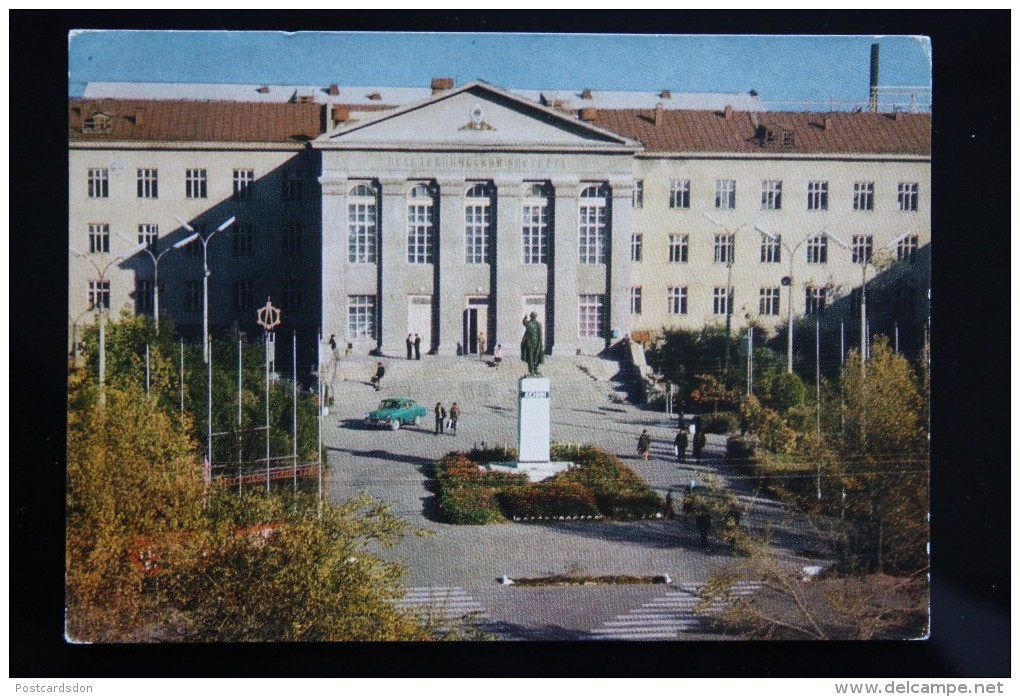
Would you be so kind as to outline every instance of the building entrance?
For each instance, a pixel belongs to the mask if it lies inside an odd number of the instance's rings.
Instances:
[[[465,353],[470,354],[487,353],[489,340],[486,334],[488,323],[488,298],[468,298],[468,306],[464,311],[464,333],[462,346]]]
[[[432,348],[432,295],[414,295],[408,297],[407,334],[417,334],[421,339],[421,353],[429,353]]]

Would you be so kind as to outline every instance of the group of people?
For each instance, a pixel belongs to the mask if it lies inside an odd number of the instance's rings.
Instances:
[[[421,338],[417,333],[413,334],[409,333],[405,342],[406,344],[406,360],[421,360]]]
[[[441,435],[448,431],[453,435],[457,435],[457,427],[461,412],[461,408],[457,402],[453,402],[448,412],[444,405],[438,401],[434,409],[435,417],[435,428],[434,435]]]
[[[686,452],[689,444],[692,444],[692,454],[695,461],[699,462],[707,440],[704,431],[698,428],[692,423],[689,429],[679,429],[674,440],[674,450],[678,463],[684,463],[686,459]],[[647,460],[650,454],[652,438],[647,429],[644,429],[638,438],[637,451],[642,460]]]

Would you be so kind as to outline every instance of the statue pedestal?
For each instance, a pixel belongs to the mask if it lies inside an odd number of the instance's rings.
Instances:
[[[486,467],[497,470],[523,472],[528,474],[530,481],[541,481],[569,468],[574,463],[566,462],[550,462],[550,453],[551,391],[549,378],[526,376],[519,380],[518,401],[518,460],[514,462],[492,463]]]

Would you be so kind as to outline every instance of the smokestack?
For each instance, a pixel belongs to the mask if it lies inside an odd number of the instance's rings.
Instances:
[[[869,108],[873,113],[878,111],[879,62],[879,44],[871,44],[870,79]]]
[[[654,110],[653,121],[654,125],[659,125],[663,110],[663,106],[661,103],[657,103]]]
[[[725,119],[732,119],[734,111],[732,105],[725,105],[723,114]]]

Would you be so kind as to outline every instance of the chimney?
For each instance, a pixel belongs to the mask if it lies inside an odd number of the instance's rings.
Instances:
[[[732,118],[734,111],[732,105],[727,104],[724,108],[724,113],[723,111],[724,118],[728,120]]]
[[[136,127],[144,125],[145,121],[145,115],[146,111],[144,107],[135,107],[134,114],[134,124]]]
[[[663,110],[663,106],[661,103],[657,103],[654,110],[653,121],[654,125],[659,125]]]
[[[350,117],[350,108],[346,106],[334,105],[331,111],[332,119],[335,124],[345,123]]]
[[[597,117],[598,113],[596,107],[585,107],[580,109],[578,113],[579,117],[582,121],[594,121]]]
[[[592,99],[592,92],[590,89],[586,88],[581,92],[581,98],[584,99]]]
[[[869,109],[873,112],[878,112],[878,106],[879,68],[879,44],[871,44],[870,80]]]
[[[453,78],[449,77],[438,77],[432,79],[431,84],[432,94],[434,95],[453,88],[454,82]]]
[[[330,84],[327,89],[327,93],[332,96],[336,96],[339,95],[339,86],[336,84]]]
[[[828,131],[832,129],[833,125],[833,120],[831,116],[827,115],[823,119],[823,130]]]

